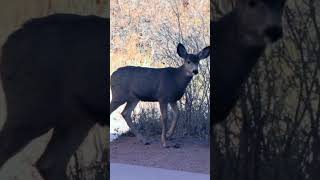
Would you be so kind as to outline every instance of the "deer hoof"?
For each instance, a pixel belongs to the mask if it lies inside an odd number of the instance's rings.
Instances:
[[[144,144],[145,145],[150,145],[150,141],[149,141],[146,139],[142,137],[138,138],[140,142]]]
[[[177,143],[172,146],[177,149],[181,148],[181,145]]]
[[[170,148],[169,144],[168,146],[167,143],[162,143],[162,147],[165,148]]]

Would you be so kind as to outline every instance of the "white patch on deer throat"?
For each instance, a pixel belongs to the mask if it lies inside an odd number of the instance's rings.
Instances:
[[[195,74],[192,72],[186,71],[185,75],[186,73],[186,76],[191,77]]]

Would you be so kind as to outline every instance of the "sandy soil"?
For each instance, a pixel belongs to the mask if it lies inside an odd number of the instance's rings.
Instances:
[[[180,148],[164,148],[160,146],[160,137],[153,138],[153,142],[149,145],[144,145],[138,142],[135,137],[123,136],[112,142],[111,141],[110,150],[110,159],[111,163],[121,163],[144,166],[153,167],[176,170],[209,174],[210,160],[210,153],[209,144],[205,142],[200,142],[197,140],[190,138],[173,139],[171,142],[175,144],[179,144]]]

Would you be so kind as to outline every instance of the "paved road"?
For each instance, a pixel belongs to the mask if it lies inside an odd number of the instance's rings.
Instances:
[[[170,170],[163,169],[157,168],[153,168],[140,166],[130,165],[115,163],[111,163],[110,166],[110,179],[113,180],[177,180],[181,179],[186,180],[209,180],[210,176],[206,174],[193,173],[189,172]]]

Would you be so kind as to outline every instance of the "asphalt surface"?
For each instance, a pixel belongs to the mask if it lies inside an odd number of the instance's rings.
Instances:
[[[187,180],[209,180],[210,176],[207,174],[194,173],[181,171],[171,170],[162,169],[158,168],[153,168],[140,166],[123,164],[115,163],[111,163],[110,166],[110,179],[113,180],[176,180],[180,179]]]

